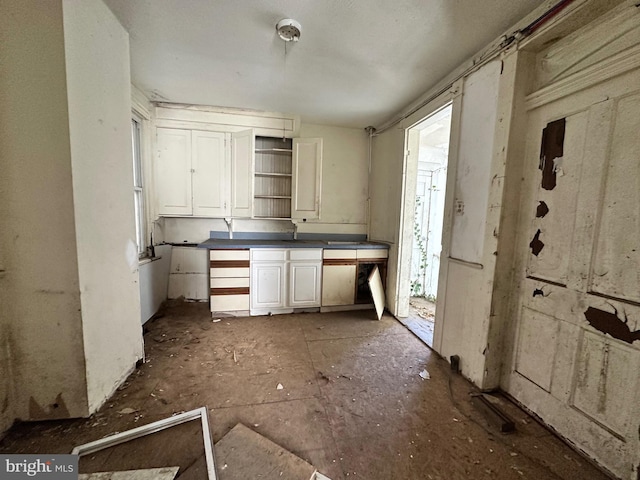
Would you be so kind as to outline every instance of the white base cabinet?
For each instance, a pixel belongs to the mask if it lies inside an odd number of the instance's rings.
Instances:
[[[320,307],[322,256],[322,249],[301,249],[251,249],[251,315],[258,315],[290,313],[295,309],[314,308]]]

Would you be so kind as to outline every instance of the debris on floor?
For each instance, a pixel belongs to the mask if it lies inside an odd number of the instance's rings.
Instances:
[[[419,375],[423,380],[427,380],[431,378],[429,372],[425,369],[423,369],[419,374]]]
[[[277,390],[282,390],[284,388],[282,384],[278,383],[276,387]]]

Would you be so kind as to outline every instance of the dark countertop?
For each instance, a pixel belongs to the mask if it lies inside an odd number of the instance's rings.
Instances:
[[[215,249],[234,249],[257,248],[311,248],[334,249],[388,249],[389,245],[384,243],[361,241],[352,241],[298,240],[269,240],[229,239],[209,239],[204,242],[197,245],[198,248]]]

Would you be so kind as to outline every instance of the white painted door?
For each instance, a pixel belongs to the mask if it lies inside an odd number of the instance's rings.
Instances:
[[[322,264],[319,262],[302,262],[298,261],[289,263],[289,298],[288,305],[294,308],[315,307],[320,307],[321,279],[321,272]]]
[[[632,63],[627,59],[586,76],[575,74],[558,83],[558,89],[548,88],[530,95],[520,232],[518,273],[517,330],[514,340],[512,367],[507,379],[508,391],[581,449],[622,478],[635,480],[640,470],[640,375],[640,182],[640,69],[630,70]],[[640,48],[636,47],[635,65],[640,64]]]
[[[251,268],[251,310],[279,309],[285,307],[285,262],[265,262],[263,263],[252,263]]]
[[[231,133],[231,213],[233,217],[252,217],[253,190],[254,164],[255,150],[255,139],[253,130]]]
[[[323,145],[322,138],[297,138],[293,140],[292,173],[292,204],[291,219],[320,219],[322,176],[322,149]]]
[[[223,217],[228,216],[230,211],[229,198],[230,194],[229,189],[230,178],[229,158],[226,153],[224,133],[192,130],[192,178],[193,216]]]
[[[160,215],[192,215],[191,155],[191,132],[187,130],[167,128],[157,128],[157,153],[154,166],[155,192],[157,204],[157,210]]]

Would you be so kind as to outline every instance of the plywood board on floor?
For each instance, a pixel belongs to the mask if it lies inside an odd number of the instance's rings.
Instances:
[[[315,477],[316,469],[310,464],[249,428],[241,424],[238,424],[215,445],[215,451],[218,473],[221,480],[244,480],[248,479],[275,480],[310,480]]]
[[[79,474],[79,480],[173,480],[179,471],[179,467],[168,467],[148,469],[108,472],[103,472],[84,474]]]

